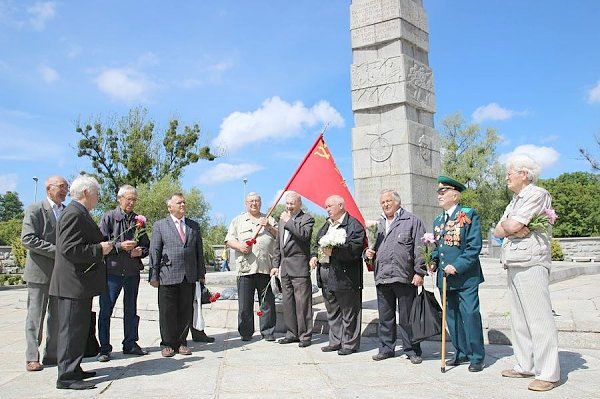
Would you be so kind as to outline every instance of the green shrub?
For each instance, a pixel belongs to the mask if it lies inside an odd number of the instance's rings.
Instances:
[[[561,247],[559,242],[556,240],[551,240],[551,259],[554,261],[560,261],[564,260],[564,255]]]

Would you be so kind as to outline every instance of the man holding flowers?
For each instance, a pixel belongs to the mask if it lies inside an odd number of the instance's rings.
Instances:
[[[379,317],[379,326],[378,330],[380,342],[379,352],[371,358],[376,361],[387,359],[395,356],[395,348],[397,336],[396,317],[396,307],[398,311],[398,322],[402,347],[404,352],[409,358],[412,364],[422,363],[420,343],[412,344],[412,332],[409,322],[410,311],[419,286],[423,286],[423,277],[426,272],[425,264],[420,247],[420,239],[425,235],[425,229],[421,220],[413,214],[402,208],[400,195],[395,191],[386,189],[381,192],[380,203],[383,212],[379,221],[376,241],[373,248],[366,249],[364,254],[365,258],[374,264],[374,276],[377,294],[377,301]]]
[[[317,279],[322,289],[324,301],[326,306],[329,329],[329,344],[320,349],[324,352],[338,351],[338,355],[348,355],[357,351],[360,346],[362,295],[363,282],[362,253],[365,236],[365,230],[359,221],[346,212],[344,199],[338,195],[332,195],[325,200],[325,207],[329,217],[317,235],[317,248],[313,253],[309,264],[313,268],[318,266]]]
[[[551,196],[546,190],[535,185],[540,169],[539,164],[526,155],[519,154],[511,157],[506,164],[506,179],[508,187],[514,194],[494,232],[497,237],[503,237],[501,260],[508,273],[508,283],[511,300],[512,343],[517,364],[513,368],[502,371],[502,376],[512,378],[536,377],[528,388],[535,391],[548,391],[559,385],[560,369],[558,352],[557,331],[553,316],[549,288],[549,279],[551,263],[549,228],[557,217],[551,207]]]
[[[250,341],[254,332],[254,293],[258,292],[260,310],[257,314],[260,318],[260,329],[262,337],[267,341],[275,341],[274,333],[276,322],[276,312],[274,295],[269,287],[272,261],[277,233],[276,222],[272,217],[266,218],[265,214],[261,213],[261,198],[256,192],[251,192],[245,198],[246,211],[232,220],[229,226],[225,239],[227,247],[235,250],[235,262],[238,274],[237,284],[238,292],[238,331],[243,341]]]
[[[110,342],[110,318],[119,295],[123,290],[123,310],[124,338],[122,342],[123,354],[144,355],[148,353],[137,344],[139,338],[138,333],[139,317],[137,313],[137,301],[140,279],[140,272],[143,268],[141,259],[149,255],[149,240],[145,227],[146,221],[145,217],[134,212],[137,199],[137,189],[130,185],[123,185],[118,189],[117,198],[118,206],[114,209],[105,213],[100,222],[100,229],[105,239],[114,242],[114,248],[105,258],[107,269],[107,282],[108,290],[100,295],[100,309],[98,321],[98,333],[101,347],[97,360],[102,362],[109,361],[112,350]]]
[[[441,290],[443,286],[443,276],[446,275],[447,285],[447,324],[456,355],[445,363],[450,366],[457,366],[463,363],[470,363],[468,370],[473,373],[483,370],[485,354],[478,288],[484,280],[479,257],[482,246],[482,238],[479,217],[475,210],[460,204],[461,192],[467,188],[453,178],[439,175],[437,195],[438,201],[443,211],[434,218],[433,227],[437,246],[433,251],[434,264],[431,270],[437,269],[437,285]]]

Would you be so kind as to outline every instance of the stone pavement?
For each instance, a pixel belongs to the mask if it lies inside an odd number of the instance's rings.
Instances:
[[[577,264],[558,262],[553,265],[551,292],[560,334],[561,386],[547,393],[530,392],[526,388],[530,380],[501,378],[500,371],[513,365],[511,346],[493,344],[499,338],[508,339],[511,331],[504,329],[509,316],[504,274],[495,261],[484,260],[486,280],[480,291],[486,335],[492,343],[487,345],[486,368],[481,373],[469,373],[465,365],[440,371],[440,343],[432,340],[423,344],[424,362],[420,365],[413,365],[397,351],[398,357],[379,362],[372,361],[371,356],[377,352],[377,339],[372,332],[376,322],[376,307],[372,277],[366,275],[363,303],[363,338],[360,352],[347,356],[321,352],[319,348],[327,343],[327,335],[315,334],[312,346],[303,349],[294,344],[284,345],[260,340],[258,332],[249,343],[241,341],[235,327],[237,315],[236,301],[220,301],[204,308],[208,334],[217,338],[213,344],[189,343],[195,352],[190,356],[177,355],[169,360],[160,356],[158,323],[154,316],[156,312],[156,291],[146,284],[141,284],[140,305],[143,315],[140,325],[140,344],[152,352],[144,357],[127,356],[115,351],[111,362],[99,363],[93,358],[84,359],[83,370],[97,370],[96,389],[76,392],[55,389],[56,367],[33,373],[25,371],[24,358],[25,345],[24,329],[26,290],[22,288],[0,290],[0,398],[120,398],[129,397],[162,398],[187,397],[210,398],[271,398],[280,397],[307,398],[317,396],[325,398],[395,398],[402,394],[412,398],[524,398],[542,396],[549,398],[600,398],[600,355],[598,334],[600,330],[600,295],[597,288],[600,284],[600,264]],[[112,345],[119,350],[122,337],[121,319],[114,318],[112,330]],[[212,289],[226,286],[230,278],[224,273],[208,275],[209,285]],[[322,315],[322,304],[315,304],[317,323]],[[447,358],[451,357],[452,346],[449,342]],[[426,279],[427,288],[431,288],[431,279]]]

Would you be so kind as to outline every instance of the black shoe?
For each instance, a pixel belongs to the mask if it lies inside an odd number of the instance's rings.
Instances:
[[[198,332],[200,333],[195,333],[197,334],[192,333],[192,340],[195,342],[202,342],[211,343],[215,341],[215,339],[216,338],[207,336],[205,332],[203,331]]]
[[[241,339],[243,341],[251,341],[252,337],[253,336],[242,336]]]
[[[469,371],[472,372],[479,372],[483,370],[484,368],[484,363],[471,363],[468,368]]]
[[[377,354],[372,356],[372,359],[376,361],[379,361],[394,357],[395,355],[394,353],[386,352],[381,352]]]
[[[64,382],[59,380],[56,384],[56,388],[59,389],[64,389],[83,390],[96,388],[95,384],[90,382],[82,381]]]
[[[286,337],[279,340],[278,343],[283,344],[287,344],[292,343],[299,342],[299,339],[293,338],[288,338]]]
[[[137,344],[132,347],[133,348],[126,350],[127,349],[123,349],[123,354],[130,355],[137,355],[141,356],[149,354],[147,353],[149,352],[145,350],[140,347]]]
[[[86,379],[90,378],[95,377],[97,373],[94,371],[81,371],[81,375],[82,379]]]
[[[409,355],[409,359],[412,364],[418,364],[422,363],[422,359],[421,356],[414,354],[416,355]]]
[[[342,348],[337,351],[338,355],[343,355],[341,356],[349,355],[357,351],[352,349],[346,348]]]
[[[45,358],[42,362],[43,365],[46,366],[57,366],[57,360],[55,359],[47,359]]]
[[[108,353],[102,353],[98,354],[97,359],[97,361],[102,362],[107,362],[111,359],[110,358],[111,353],[110,352]]]
[[[328,346],[321,347],[321,351],[324,352],[331,352],[336,351],[342,348],[340,347],[342,346]]]
[[[300,341],[298,344],[298,345],[300,348],[304,348],[310,346],[311,346],[311,341]]]
[[[268,335],[263,335],[263,339],[266,341],[275,341],[275,337],[273,335],[267,334]]]
[[[446,363],[447,366],[457,366],[461,364],[467,363],[469,361],[466,359],[459,359],[453,358],[446,361]]]

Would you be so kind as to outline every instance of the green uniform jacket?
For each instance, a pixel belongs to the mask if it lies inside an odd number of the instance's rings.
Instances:
[[[482,246],[482,240],[479,217],[474,209],[465,207],[458,204],[447,223],[445,223],[445,212],[440,213],[436,216],[433,223],[433,233],[436,239],[436,247],[433,251],[433,258],[438,266],[437,285],[441,290],[443,278],[443,269],[449,264],[454,266],[457,270],[457,274],[447,276],[447,290],[455,290],[480,284],[484,281],[479,256]]]

